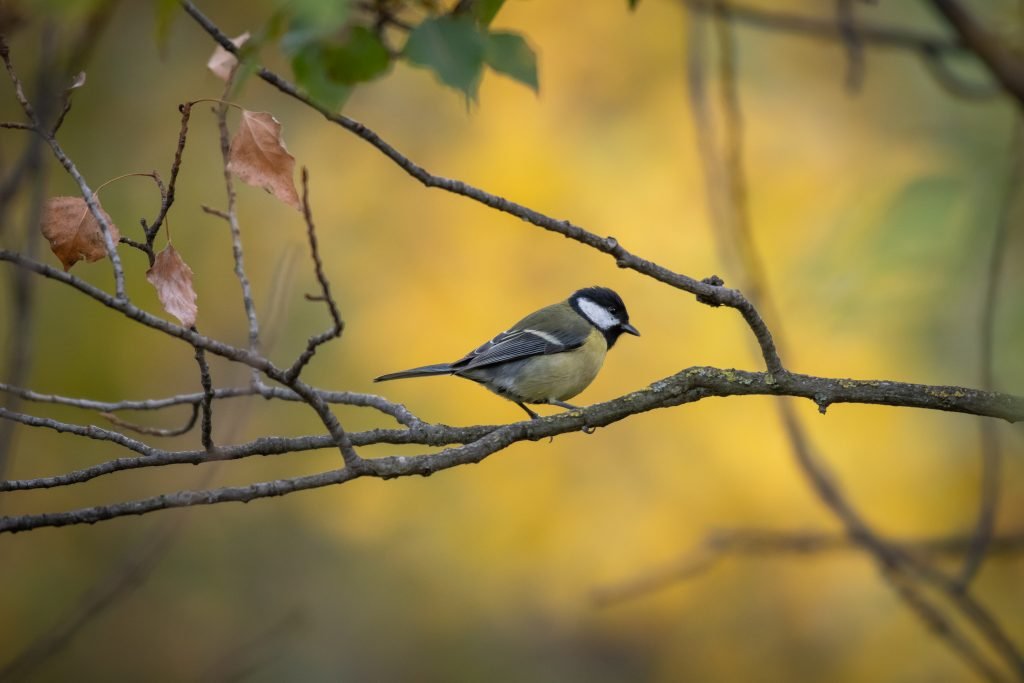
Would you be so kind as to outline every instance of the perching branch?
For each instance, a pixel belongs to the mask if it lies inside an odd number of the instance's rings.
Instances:
[[[429,475],[453,467],[476,463],[516,442],[540,439],[609,425],[636,414],[685,404],[716,396],[759,395],[801,396],[817,401],[827,396],[830,403],[861,402],[870,397],[888,404],[921,407],[920,396],[928,396],[932,409],[968,411],[1002,405],[998,396],[975,392],[967,396],[962,389],[884,382],[837,380],[790,374],[779,383],[766,374],[711,368],[690,368],[614,400],[539,419],[499,426],[460,428],[426,424],[406,430],[377,430],[347,435],[351,447],[375,443],[466,444],[429,454],[354,460],[345,470],[224,489],[177,492],[164,501],[163,497],[55,514],[0,517],[0,532],[101,521],[121,516],[190,505],[252,500],[341,483],[360,477],[390,478]],[[0,491],[69,485],[119,471],[141,467],[204,462],[337,446],[333,436],[285,438],[266,438],[236,447],[219,447],[213,451],[161,452],[146,446],[145,458],[113,460],[78,472],[38,480],[0,482]],[[102,438],[127,447],[135,441],[94,427],[76,427],[94,438]],[[27,424],[70,432],[68,426],[18,418]],[[1024,398],[1017,399],[1015,419],[1024,419]]]

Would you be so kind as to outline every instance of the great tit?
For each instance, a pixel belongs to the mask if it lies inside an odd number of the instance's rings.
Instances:
[[[620,295],[605,287],[588,287],[575,292],[564,301],[543,308],[525,317],[513,326],[454,362],[428,365],[376,377],[375,382],[405,378],[439,375],[454,375],[475,381],[495,393],[516,403],[534,419],[540,416],[524,404],[550,404],[572,409],[576,407],[564,401],[579,394],[593,381],[602,365],[606,353],[623,333],[639,336],[638,330],[629,323],[629,316]]]

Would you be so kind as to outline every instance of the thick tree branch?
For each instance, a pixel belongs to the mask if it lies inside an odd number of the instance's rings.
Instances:
[[[637,413],[694,402],[712,396],[793,394],[814,400],[827,395],[832,402],[873,402],[967,412],[994,410],[1005,415],[1009,409],[1019,419],[1024,419],[1024,397],[1007,406],[998,395],[956,388],[881,382],[841,380],[789,375],[781,382],[773,381],[769,374],[710,368],[690,368],[616,400],[543,418],[494,427],[455,428],[435,424],[405,431],[379,430],[349,437],[350,446],[377,443],[456,443],[470,439],[466,445],[431,454],[354,460],[347,473],[330,473],[205,492],[179,492],[163,502],[163,497],[51,515],[34,515],[0,518],[0,531],[16,531],[45,526],[85,523],[172,507],[249,500],[341,483],[360,476],[390,478],[430,474],[461,465],[476,463],[516,442],[542,439],[565,433],[606,426]],[[263,439],[244,446],[217,449],[213,455],[197,452],[156,455],[149,464],[138,458],[111,461],[83,471],[40,480],[0,483],[0,490],[54,486],[76,483],[117,471],[155,464],[198,463],[213,459],[230,459],[336,445],[336,441],[327,437],[302,437],[294,439]]]

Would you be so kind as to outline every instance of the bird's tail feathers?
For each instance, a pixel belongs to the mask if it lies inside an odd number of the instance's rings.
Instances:
[[[388,374],[377,377],[372,381],[379,382],[405,378],[452,374],[453,370],[451,363],[440,363],[438,364],[428,365]]]

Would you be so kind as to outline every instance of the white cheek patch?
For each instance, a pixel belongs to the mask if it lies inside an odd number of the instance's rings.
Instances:
[[[602,330],[608,330],[621,323],[618,319],[604,307],[585,297],[581,297],[577,302],[580,309],[587,318],[596,326]]]

